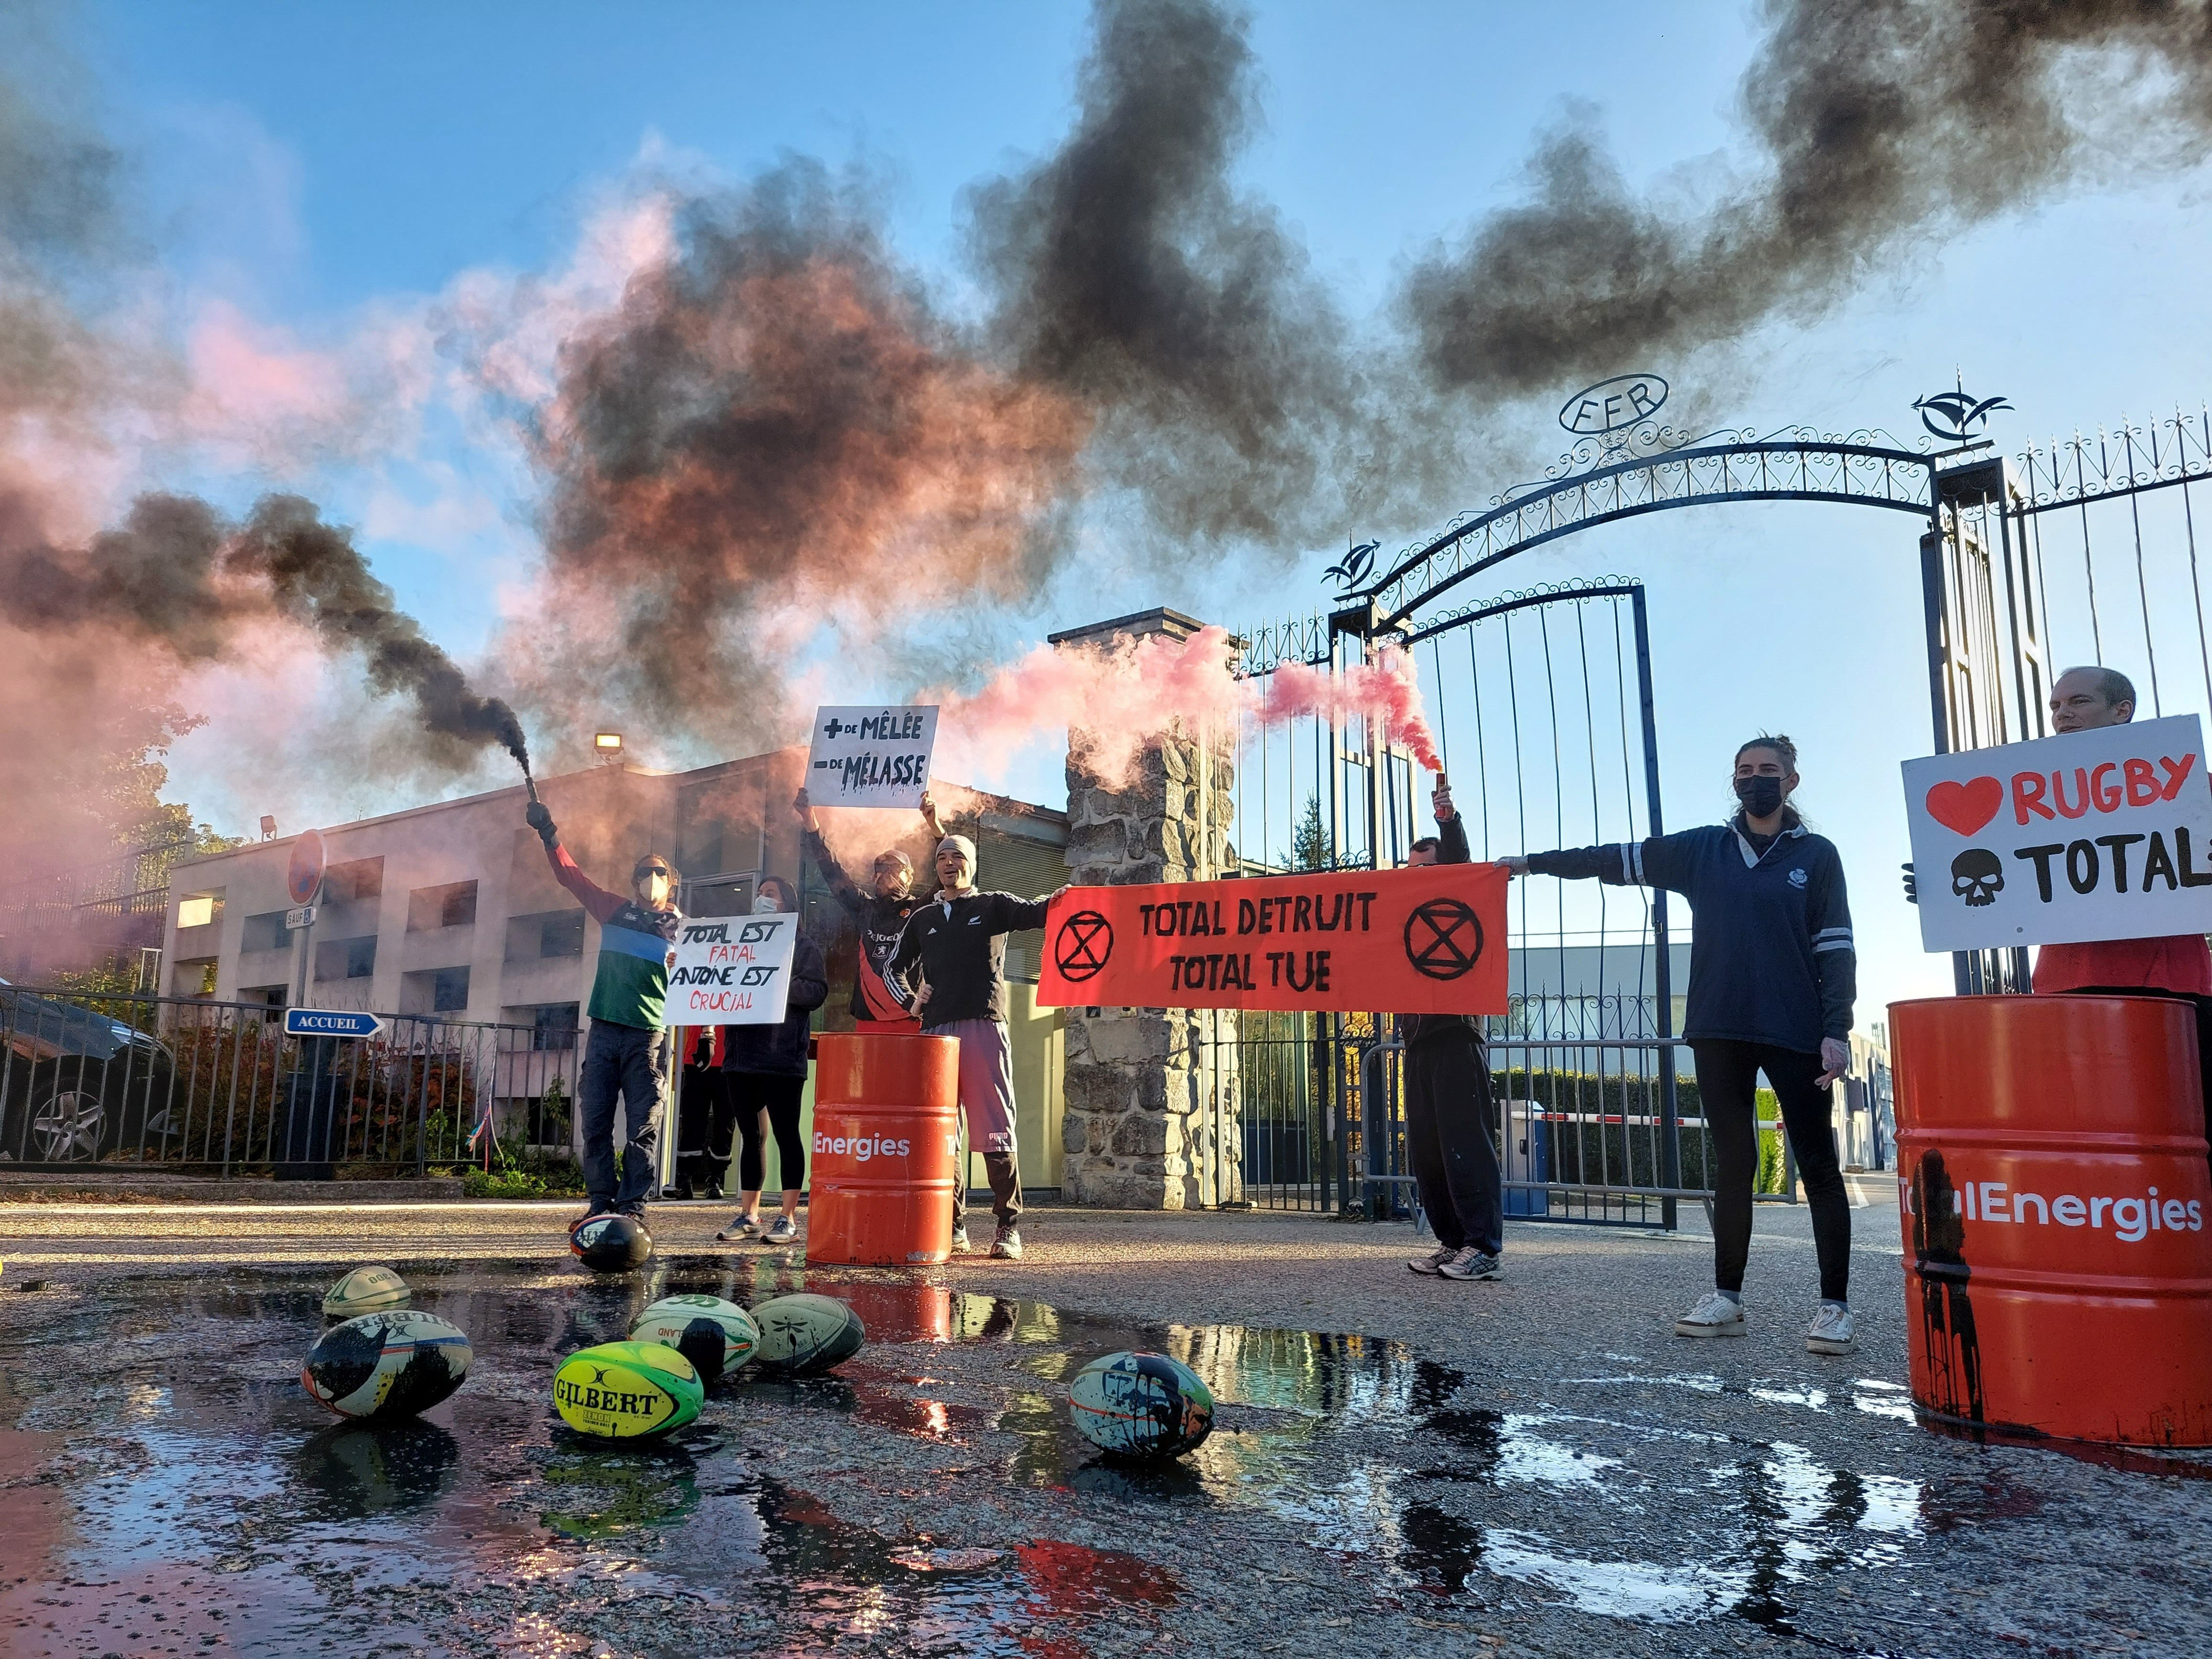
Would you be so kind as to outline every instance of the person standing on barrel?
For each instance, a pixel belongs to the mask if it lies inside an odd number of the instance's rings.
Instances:
[[[1848,1070],[1856,965],[1844,872],[1834,845],[1808,830],[1789,800],[1799,783],[1795,745],[1785,735],[1759,736],[1737,750],[1732,785],[1741,806],[1729,823],[1632,842],[1503,859],[1510,872],[1661,887],[1687,897],[1694,915],[1686,1027],[1717,1170],[1714,1203],[1715,1289],[1674,1323],[1678,1336],[1741,1336],[1746,1329],[1741,1291],[1750,1241],[1757,1158],[1755,1086],[1762,1071],[1775,1091],[1808,1198],[1819,1266],[1820,1297],[1806,1343],[1814,1354],[1848,1354],[1856,1349],[1847,1294],[1850,1235],[1850,1205],[1833,1140],[1832,1085]]]
[[[591,1023],[578,1094],[588,1209],[574,1225],[611,1210],[644,1220],[646,1196],[654,1187],[659,1129],[672,1061],[670,1034],[664,1025],[668,957],[681,918],[675,900],[678,875],[667,860],[650,852],[636,860],[629,897],[600,887],[582,872],[562,844],[549,808],[532,800],[525,817],[543,843],[555,878],[600,926],[600,945],[587,1014]],[[624,1109],[628,1139],[617,1170],[612,1135],[617,1100]]]
[[[952,835],[939,842],[934,860],[940,890],[911,915],[888,967],[887,976],[908,986],[921,976],[912,1000],[924,1034],[952,1036],[959,1042],[958,1087],[961,1115],[981,1142],[998,1226],[991,1255],[1017,1261],[1024,1250],[1018,1226],[1023,1205],[1017,1158],[1016,1115],[1004,970],[1005,936],[1008,932],[1042,928],[1051,900],[1067,891],[1065,885],[1046,898],[1029,902],[1009,893],[977,891],[975,845],[965,836]],[[968,1170],[963,1166],[955,1182],[951,1251],[964,1255],[969,1247],[964,1217]]]
[[[859,933],[860,955],[850,1006],[857,1034],[918,1033],[922,1029],[911,1005],[911,993],[886,972],[908,917],[926,899],[913,891],[913,865],[907,854],[894,846],[878,854],[873,862],[869,890],[865,892],[851,879],[827,844],[806,789],[799,790],[792,808],[800,824],[805,853],[813,860],[839,903],[854,917]],[[933,800],[925,793],[920,807],[933,845],[945,837]]]
[[[805,1180],[805,1159],[800,1119],[808,1068],[811,1015],[828,998],[828,983],[823,952],[802,929],[794,941],[784,1021],[778,1024],[729,1025],[724,1029],[723,1087],[708,1155],[726,1168],[733,1127],[743,1136],[739,1176],[742,1208],[731,1224],[715,1235],[718,1242],[737,1242],[761,1234],[760,1204],[764,1181],[766,1134],[772,1126],[777,1143],[782,1188],[781,1213],[763,1235],[768,1244],[790,1243],[798,1237],[797,1215]],[[769,875],[759,883],[753,907],[756,915],[788,914],[797,927],[798,896],[781,878]]]
[[[2208,1142],[2212,1142],[2212,1067],[2204,1063],[2212,1054],[2212,950],[2202,933],[2141,939],[2046,944],[2039,947],[2033,972],[2033,991],[2037,995],[2067,994],[2154,996],[2183,1000],[2191,1004],[2197,1028]],[[2049,702],[2054,732],[2067,733],[2130,723],[2136,707],[2136,691],[2128,677],[2103,666],[2076,666],[2064,671],[2053,684]],[[1911,866],[1906,866],[1906,896],[1917,902]]]
[[[1503,1214],[1501,1175],[1488,1127],[1492,1103],[1483,1040],[1476,1020],[1467,1014],[1402,1014],[1395,1022],[1403,1041],[1407,1146],[1421,1204],[1439,1241],[1437,1249],[1407,1263],[1415,1273],[1462,1280],[1496,1277],[1500,1270]],[[1438,834],[1413,842],[1407,862],[1415,866],[1468,863],[1471,857],[1464,823],[1456,813],[1448,784],[1440,777],[1431,796]]]

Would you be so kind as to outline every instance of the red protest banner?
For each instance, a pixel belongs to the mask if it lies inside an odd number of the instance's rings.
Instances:
[[[1504,1013],[1506,1010],[1505,872],[1500,865],[1459,864],[1376,872],[1338,872],[1211,882],[1074,889],[1054,902],[1048,915],[1038,1004],[1413,1012]]]

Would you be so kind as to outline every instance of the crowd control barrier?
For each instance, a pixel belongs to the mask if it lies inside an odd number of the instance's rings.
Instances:
[[[1904,1001],[1890,1007],[1911,1392],[1920,1410],[1949,1425],[2088,1441],[2177,1447],[2212,1445],[2212,1201],[2192,1006],[2159,997],[1989,996]]]
[[[817,1037],[806,1258],[810,1263],[884,1266],[940,1263],[949,1257],[957,1169],[958,1040],[946,1036],[828,1034]]]

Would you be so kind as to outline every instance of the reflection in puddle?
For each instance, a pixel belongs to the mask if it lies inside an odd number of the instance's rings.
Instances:
[[[1245,1539],[1291,1534],[1334,1557],[1378,1563],[1394,1591],[1481,1602],[1513,1592],[1604,1616],[1669,1622],[1729,1613],[1788,1631],[1790,1588],[1813,1573],[1893,1567],[1934,1513],[1917,1482],[1826,1468],[1790,1443],[1752,1447],[1702,1430],[1470,1402],[1467,1377],[1389,1340],[1233,1326],[1140,1326],[891,1274],[813,1273],[781,1257],[665,1257],[632,1279],[598,1280],[535,1265],[405,1263],[418,1304],[469,1330],[478,1361],[468,1388],[422,1420],[334,1425],[299,1394],[297,1359],[320,1327],[318,1284],[276,1273],[182,1290],[171,1279],[82,1296],[0,1353],[68,1346],[82,1361],[67,1389],[22,1383],[6,1406],[24,1431],[0,1431],[0,1450],[58,1480],[68,1501],[33,1516],[0,1478],[0,1520],[46,1576],[0,1593],[0,1630],[27,1628],[34,1594],[74,1579],[66,1606],[36,1610],[63,1629],[270,1655],[375,1640],[434,1647],[436,1632],[516,1652],[587,1652],[604,1640],[657,1654],[726,1650],[741,1621],[770,1620],[779,1639],[812,1650],[880,1636],[916,1654],[1082,1652],[1060,1639],[1091,1626],[1148,1629],[1190,1597],[1182,1574],[1142,1556],[1046,1534],[1093,1525],[1110,1541],[1173,1535],[1164,1510],[1205,1513],[1210,1547],[1234,1563]],[[681,1291],[750,1302],[803,1287],[844,1297],[868,1326],[871,1347],[831,1376],[781,1380],[744,1374],[678,1435],[647,1447],[611,1447],[571,1434],[550,1417],[544,1389],[554,1355],[622,1335],[647,1302]],[[1076,1434],[1065,1407],[1065,1379],[1097,1352],[1153,1348],[1190,1364],[1222,1401],[1215,1436],[1190,1457],[1159,1466],[1107,1461]],[[1577,1382],[1744,1393],[1711,1376],[1619,1375]],[[1826,1389],[1761,1383],[1750,1395],[1790,1410],[1833,1411]],[[1850,1383],[1855,1409],[1887,1415],[1904,1398],[1893,1384]],[[1666,1565],[1649,1540],[1658,1528],[1693,1563]],[[197,1370],[173,1363],[184,1334],[210,1358]]]

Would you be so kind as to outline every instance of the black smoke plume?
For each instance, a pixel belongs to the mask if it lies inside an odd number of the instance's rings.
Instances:
[[[1776,315],[1817,316],[1840,301],[1897,255],[2036,199],[2086,170],[2097,148],[2081,118],[2100,112],[2132,161],[2153,166],[2200,159],[2212,124],[2212,14],[2192,0],[1768,0],[1766,36],[1738,94],[1762,170],[1701,214],[1678,214],[1637,199],[1596,138],[1572,127],[1542,142],[1530,164],[1534,200],[1485,218],[1455,251],[1431,252],[1411,270],[1398,302],[1427,373],[1439,386],[1486,401],[1567,390],[1577,380],[1728,342]]]

